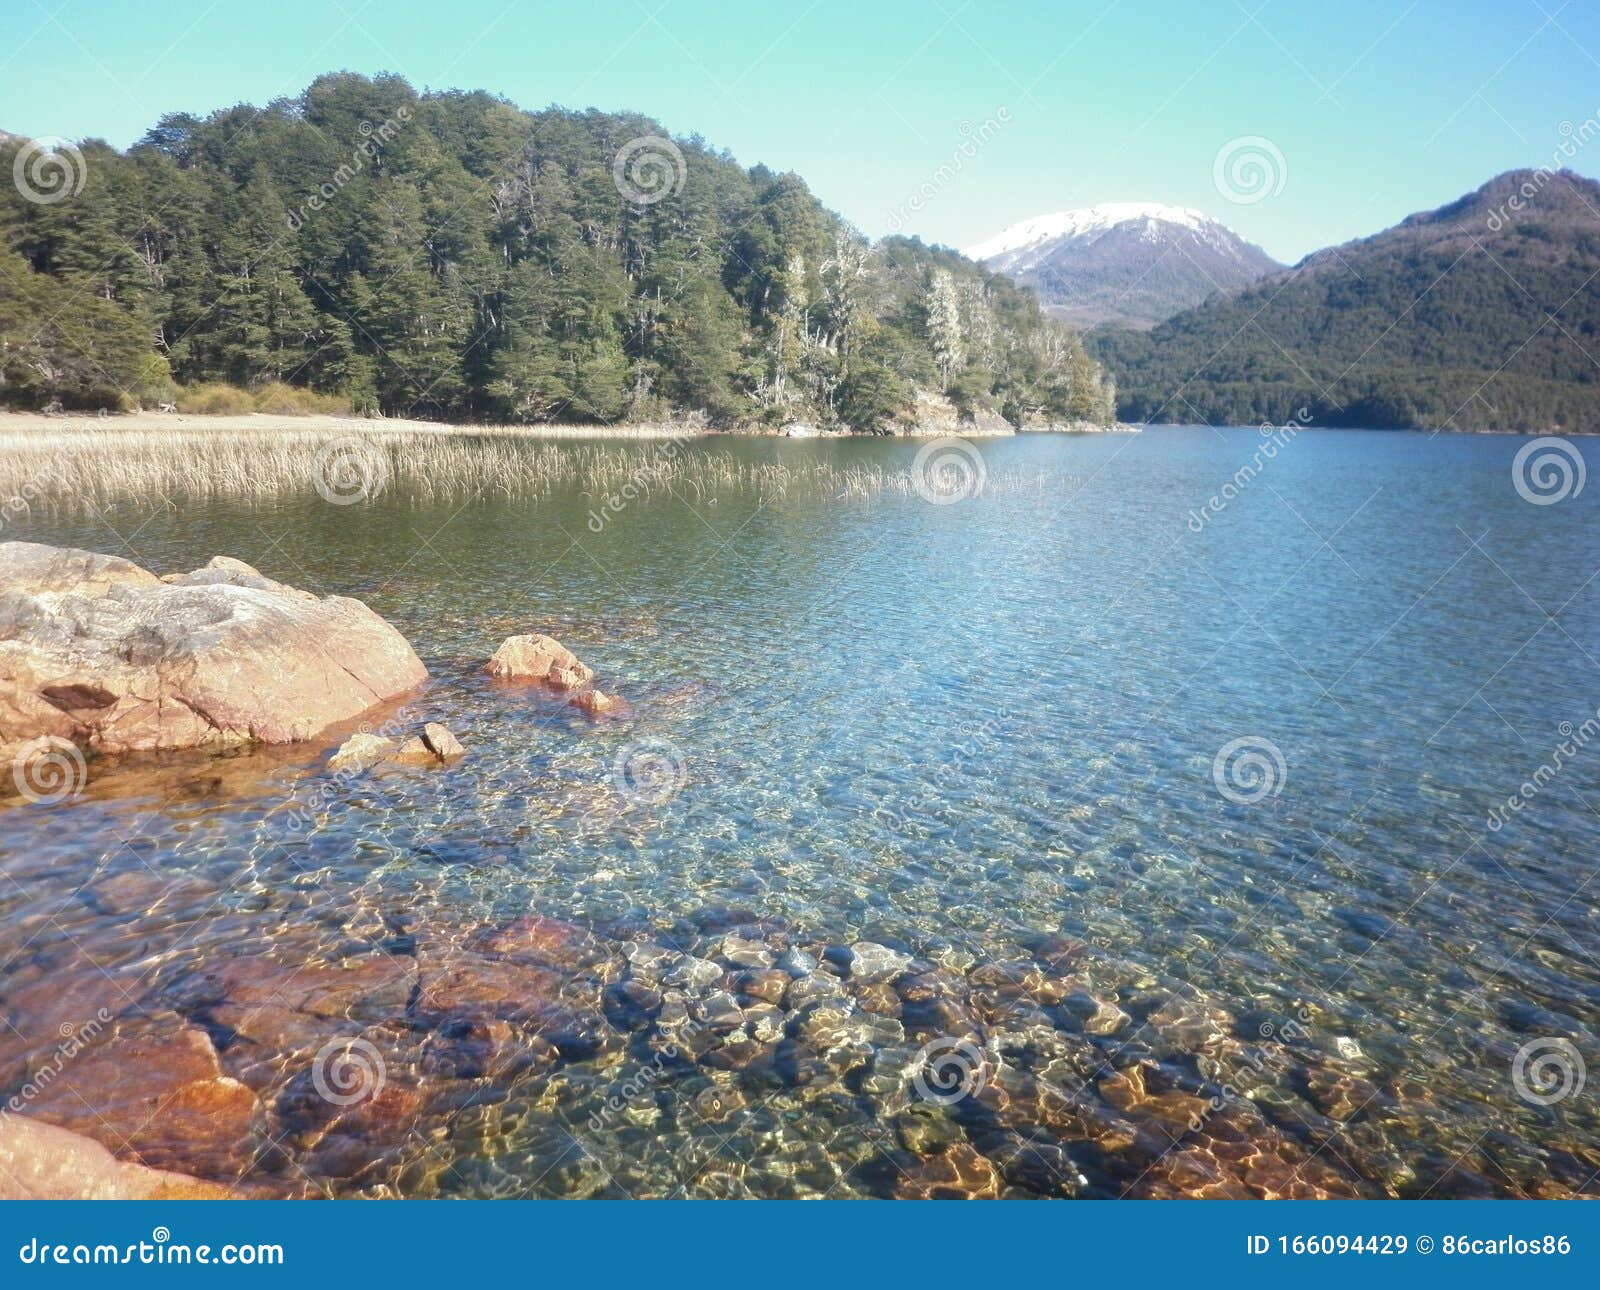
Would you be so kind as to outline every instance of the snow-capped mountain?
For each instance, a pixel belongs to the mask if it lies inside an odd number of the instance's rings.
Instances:
[[[1217,292],[1235,289],[1284,267],[1216,220],[1197,210],[1158,203],[1120,202],[1038,216],[1016,224],[965,251],[967,256],[1034,288],[1049,313],[1085,328],[1102,322],[1145,329]]]

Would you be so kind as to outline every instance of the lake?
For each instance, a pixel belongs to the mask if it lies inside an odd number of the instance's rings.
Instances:
[[[1515,487],[1521,438],[1327,430],[1269,438],[1255,429],[1153,428],[1142,433],[980,439],[958,465],[987,477],[977,495],[855,494],[814,481],[912,468],[917,441],[713,439],[670,451],[838,470],[802,486],[661,487],[631,500],[578,491],[421,504],[394,487],[371,501],[149,499],[11,523],[4,536],[116,552],[163,573],[229,554],[297,587],[360,597],[408,636],[434,677],[405,712],[449,725],[470,756],[441,770],[332,774],[323,747],[101,764],[75,801],[4,806],[0,997],[53,980],[90,998],[102,977],[141,1010],[198,1024],[266,1109],[244,1181],[339,1195],[1555,1195],[1600,1193],[1600,1117],[1581,1064],[1600,1053],[1600,932],[1594,868],[1600,834],[1600,673],[1600,488],[1536,505]],[[230,960],[323,970],[382,962],[413,975],[398,1000],[354,995],[267,1021],[202,983]],[[539,629],[570,645],[632,712],[594,723],[549,698],[492,685],[480,669],[504,636]],[[510,924],[512,949],[568,1007],[535,1043],[547,1018],[429,998],[482,988],[436,965]],[[330,1112],[305,1095],[306,1067],[330,1035],[381,1065],[386,1100]]]

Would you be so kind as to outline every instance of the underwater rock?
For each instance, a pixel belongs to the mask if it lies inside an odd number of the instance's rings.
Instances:
[[[263,1112],[254,1091],[222,1071],[216,1049],[206,1032],[170,1012],[136,1019],[89,1044],[46,1083],[28,1105],[29,1115],[100,1141],[149,1167],[231,1178],[241,1175],[251,1162]]]
[[[940,1154],[922,1159],[901,1174],[894,1188],[894,1196],[906,1199],[981,1199],[999,1197],[1001,1189],[1001,1177],[994,1164],[964,1141],[952,1145]]]
[[[617,696],[607,694],[597,689],[590,688],[573,695],[568,701],[568,706],[575,708],[590,718],[626,716],[629,706]]]

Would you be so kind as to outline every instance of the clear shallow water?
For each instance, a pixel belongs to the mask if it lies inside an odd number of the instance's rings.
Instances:
[[[1514,1081],[1559,1040],[1593,1064],[1600,1010],[1594,859],[1600,837],[1600,745],[1580,751],[1499,831],[1485,821],[1600,704],[1600,530],[1594,489],[1552,506],[1530,506],[1511,486],[1517,438],[1306,431],[1203,526],[1190,521],[1260,443],[1256,431],[1157,430],[979,442],[995,489],[957,504],[742,494],[635,501],[593,533],[589,496],[422,509],[399,498],[337,508],[315,496],[269,506],[129,503],[96,520],[34,521],[7,534],[121,553],[163,572],[228,553],[296,586],[360,596],[407,634],[435,677],[409,709],[455,729],[472,755],[446,771],[330,776],[323,748],[102,768],[76,802],[5,808],[0,973],[14,1029],[30,1035],[29,989],[89,1007],[114,977],[116,1009],[199,1024],[265,1106],[245,1180],[344,1193],[480,1195],[887,1195],[950,1189],[1013,1194],[1594,1194],[1600,1165],[1594,1085],[1543,1106]],[[524,953],[569,975],[555,1055],[528,1047],[528,1018],[470,1000],[448,955],[529,912],[593,932],[580,951]],[[222,962],[259,955],[293,967],[393,967],[398,996],[344,990],[320,1026],[242,1024],[230,990],[195,985]],[[630,720],[593,724],[538,696],[491,686],[477,671],[504,635],[543,628],[570,644],[634,710]],[[389,1100],[331,1113],[303,1096],[307,1070],[327,1036],[364,1037],[382,1056]],[[689,451],[909,467],[916,443],[719,441]],[[823,962],[768,1015],[720,971],[794,946]],[[1232,802],[1212,776],[1218,750],[1240,738],[1282,754],[1273,794]],[[928,1097],[919,1050],[961,1039],[967,1098]],[[917,959],[883,994],[843,948],[865,940]],[[670,770],[659,803],[626,791],[642,750]],[[723,962],[706,981],[647,946]]]

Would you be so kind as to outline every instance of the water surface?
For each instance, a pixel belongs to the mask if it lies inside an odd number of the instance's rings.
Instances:
[[[657,494],[594,522],[601,498],[577,494],[424,508],[398,496],[334,507],[313,493],[256,507],[179,498],[12,526],[7,535],[117,552],[164,573],[228,553],[296,586],[360,597],[407,634],[435,678],[408,710],[445,723],[471,747],[467,760],[439,772],[331,776],[321,748],[104,768],[77,801],[4,811],[0,989],[112,971],[213,1035],[226,1067],[261,1086],[273,1141],[244,1178],[348,1195],[892,1195],[948,1188],[1010,1194],[1594,1194],[1600,1162],[1593,1086],[1547,1104],[1518,1090],[1547,1051],[1600,1054],[1594,857],[1600,849],[1600,746],[1578,752],[1497,830],[1486,821],[1600,706],[1600,530],[1595,489],[1540,507],[1512,487],[1517,438],[1321,431],[1298,435],[1219,511],[1198,515],[1262,442],[1256,430],[1157,429],[1140,434],[979,440],[992,487],[951,506],[900,496]],[[391,1089],[422,1088],[354,1161],[305,1128],[304,1047],[250,1054],[193,979],[215,963],[263,953],[285,964],[415,963],[530,911],[579,926],[597,938],[579,969],[604,996],[605,1030],[536,1063],[429,1065],[430,1014],[403,1000],[394,1015],[339,1018],[383,1052]],[[737,1033],[694,1019],[734,979],[673,985],[641,945],[741,966],[729,931],[774,955],[798,946],[850,1001],[837,1033],[823,1033],[801,1002]],[[592,724],[547,698],[490,686],[477,671],[502,637],[551,630],[633,706],[630,720]],[[916,442],[716,440],[686,452],[905,468]],[[960,997],[954,1013],[849,981],[852,943],[908,954]],[[969,1098],[924,1097],[918,1054],[943,1038],[982,1054]],[[1266,758],[1272,790],[1250,802],[1255,781],[1213,775],[1219,750],[1239,739]],[[615,993],[629,979],[670,1000],[663,1016],[632,1014]],[[674,991],[691,1011],[687,1039],[669,1026]]]

